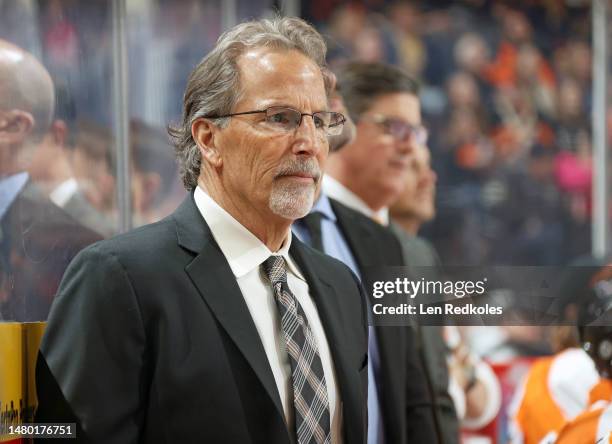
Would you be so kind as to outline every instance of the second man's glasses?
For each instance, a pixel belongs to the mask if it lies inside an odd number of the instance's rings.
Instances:
[[[415,126],[408,123],[401,119],[383,116],[384,115],[375,114],[367,117],[369,120],[384,127],[385,131],[393,137],[399,142],[404,142],[411,138],[416,143],[419,145],[426,145],[428,140],[428,130],[422,125]]]

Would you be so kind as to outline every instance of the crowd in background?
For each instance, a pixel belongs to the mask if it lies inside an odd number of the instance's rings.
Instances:
[[[467,265],[486,264],[560,265],[590,251],[592,157],[590,120],[592,55],[589,4],[581,2],[523,2],[475,0],[448,2],[397,2],[371,1],[347,3],[338,1],[333,9],[328,2],[309,2],[303,15],[318,24],[329,40],[331,65],[336,66],[350,59],[385,62],[399,65],[421,81],[423,86],[422,101],[425,122],[429,129],[433,165],[438,177],[438,217],[423,233],[433,240],[445,264]]]
[[[532,265],[563,265],[590,251],[592,158],[590,124],[592,67],[591,22],[589,2],[526,1],[512,3],[496,0],[430,1],[400,1],[369,0],[360,2],[326,1],[302,2],[302,16],[316,25],[328,39],[330,66],[337,67],[349,59],[387,62],[401,66],[421,82],[424,120],[429,129],[432,164],[438,176],[437,217],[422,233],[433,241],[445,265],[507,264]],[[3,12],[2,36],[41,56],[60,92],[59,114],[77,129],[76,121],[84,119],[112,128],[112,53],[111,12],[107,2],[54,1],[15,3]],[[221,32],[221,3],[214,1],[128,2],[127,31],[130,117],[160,130],[179,116],[182,90],[188,73]],[[270,13],[273,2],[237,2],[238,20]],[[26,32],[18,23],[30,20],[41,36]],[[136,224],[147,221],[138,215]]]
[[[451,1],[399,1],[369,0],[358,2],[316,0],[302,3],[302,16],[316,25],[327,39],[332,70],[349,60],[380,61],[398,65],[420,81],[423,122],[428,128],[432,165],[437,175],[437,217],[420,232],[435,245],[443,265],[564,265],[591,250],[592,134],[591,124],[592,56],[590,2],[473,0]],[[45,143],[30,171],[31,178],[50,192],[73,177],[87,202],[74,217],[105,238],[117,232],[116,165],[112,95],[113,50],[110,2],[65,0],[0,2],[0,36],[36,54],[51,74],[56,87],[56,118],[65,123],[65,138]],[[127,2],[131,185],[134,226],[154,221],[171,212],[184,196],[164,126],[179,119],[182,92],[189,72],[214,43],[222,28],[221,1],[163,0],[155,2]],[[489,358],[549,353],[542,329],[522,327],[464,331],[468,343]],[[237,20],[259,16],[272,11],[272,1],[238,1]],[[612,111],[608,120],[612,137]]]

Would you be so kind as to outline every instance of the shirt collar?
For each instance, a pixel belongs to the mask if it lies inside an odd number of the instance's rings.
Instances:
[[[322,185],[324,191],[328,196],[337,200],[349,207],[375,220],[383,225],[389,225],[388,207],[384,207],[378,211],[373,210],[356,194],[334,178],[326,174],[323,178]]]
[[[288,270],[305,282],[305,280],[296,265],[290,257],[289,250],[292,240],[291,230],[288,230],[288,234],[279,251],[275,253],[270,251],[265,244],[227,212],[199,186],[194,190],[194,199],[197,207],[210,229],[213,237],[219,246],[236,278],[241,278],[254,269],[259,267],[267,258],[273,255],[282,255],[287,264]]]
[[[58,206],[62,208],[66,205],[69,200],[77,193],[78,189],[78,184],[75,178],[69,178],[56,187],[49,195],[50,199]]]
[[[23,189],[28,181],[29,177],[28,173],[24,172],[10,176],[0,178],[0,220],[1,220]]]

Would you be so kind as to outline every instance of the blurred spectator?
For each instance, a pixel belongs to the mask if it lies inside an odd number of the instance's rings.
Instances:
[[[490,366],[473,352],[461,336],[457,327],[451,326],[445,326],[444,331],[446,343],[450,351],[448,359],[450,378],[448,391],[452,396],[461,426],[463,432],[479,430],[489,424],[498,415],[501,405],[501,390],[499,381]],[[472,434],[472,438],[463,437],[462,443],[467,444],[479,441]]]
[[[566,48],[565,53],[566,54],[564,68],[561,73],[574,79],[585,92],[589,92],[592,78],[592,51],[589,43],[578,40],[570,40],[565,47]]]
[[[63,127],[56,122],[52,126],[54,111],[54,95],[53,84],[47,71],[33,56],[7,41],[0,40],[0,258],[0,320],[27,321],[40,321],[45,319],[63,272],[70,261],[79,250],[88,244],[101,238],[81,225],[48,199],[48,194],[31,181],[26,171],[39,160],[37,156],[45,156],[50,152],[61,153],[62,148],[57,146],[63,136]],[[53,172],[53,179],[68,176],[66,163],[62,161],[60,165],[47,165]],[[33,173],[39,173],[40,167],[34,166]]]
[[[496,50],[496,54],[492,63],[487,69],[486,75],[489,82],[498,88],[516,85],[518,52],[522,45],[532,42],[532,27],[523,13],[517,9],[512,9],[500,2],[496,8],[496,14],[501,26],[502,30],[501,40]]]
[[[332,67],[336,67],[351,59],[369,62],[383,62],[398,63],[397,43],[394,37],[393,29],[386,17],[380,14],[366,13],[362,5],[354,4],[349,4],[338,9],[332,18],[327,35],[329,48],[328,58]]]
[[[590,126],[588,115],[584,100],[584,94],[578,82],[572,78],[565,78],[561,82],[557,90],[557,118],[556,139],[558,147],[563,150],[575,151],[577,144],[577,139],[581,133],[588,133]]]
[[[447,84],[447,90],[449,106],[456,109],[468,109],[477,110],[477,114],[481,120],[486,118],[486,111],[482,106],[480,91],[473,75],[465,71],[457,71],[449,77]]]
[[[437,177],[435,172],[431,169],[430,162],[430,154],[428,149],[422,145],[415,148],[414,153],[409,162],[408,173],[406,176],[404,189],[394,204],[390,206],[389,210],[391,218],[403,227],[404,230],[413,236],[417,236],[419,229],[423,224],[432,220],[435,215],[435,185]]]
[[[115,187],[116,183],[115,170],[114,140],[110,131],[106,128],[89,120],[79,120],[76,124],[74,139],[72,159],[75,176],[80,189],[88,201],[95,209],[111,218],[115,208]]]
[[[490,68],[491,60],[491,50],[483,37],[472,31],[461,34],[454,46],[454,58],[457,69],[462,71],[471,75],[478,88],[478,94],[485,108],[489,113],[493,111],[493,97],[494,89],[487,76]]]
[[[421,78],[426,62],[426,51],[425,44],[421,36],[422,16],[417,5],[413,3],[403,2],[394,2],[389,8],[387,13],[391,22],[398,53],[398,64],[407,72],[416,78]]]
[[[45,46],[46,61],[53,71],[57,73],[61,73],[65,76],[72,72],[74,68],[78,63],[78,57],[81,49],[76,27],[69,18],[65,10],[65,6],[61,0],[50,0],[44,4],[42,12],[42,18],[44,26],[43,31],[43,39]]]
[[[352,42],[355,37],[366,24],[366,16],[364,8],[357,4],[350,3],[342,6],[335,10],[329,21],[325,35],[327,36],[329,50],[328,57],[332,66],[340,64],[352,57]]]
[[[525,169],[507,171],[503,177],[503,182],[508,190],[504,200],[493,210],[499,220],[504,221],[505,231],[504,235],[505,241],[493,255],[495,263],[513,264],[554,265],[558,263],[558,258],[566,256],[565,243],[568,221],[564,210],[562,198],[557,188],[554,173],[554,153],[552,149],[537,145],[530,153]]]
[[[442,377],[436,373],[431,351],[436,349],[435,337],[440,338],[443,332],[439,327],[423,326],[419,328],[421,340],[424,348],[425,362],[430,373],[437,376],[431,382],[440,398],[438,402],[444,426],[450,428],[448,420],[449,407],[444,404],[450,393],[454,406],[454,412],[461,421],[462,427],[472,430],[476,430],[490,423],[497,414],[501,404],[501,394],[499,384],[490,367],[473,353],[463,340],[456,328],[445,327],[446,345],[451,352],[447,355],[450,377]],[[399,225],[392,224],[391,228],[402,242],[406,263],[409,267],[427,267],[418,269],[420,274],[426,274],[431,279],[437,279],[441,264],[437,255],[430,243],[417,235],[421,225],[431,220],[435,215],[435,191],[436,173],[431,169],[429,151],[426,146],[416,145],[410,161],[404,189],[397,200],[389,209],[392,220]],[[440,387],[441,382],[449,385]]]
[[[380,62],[385,60],[385,51],[383,38],[379,29],[370,25],[366,25],[354,38],[354,58],[366,62]]]
[[[130,122],[130,143],[132,154],[132,205],[134,213],[133,220],[135,226],[153,222],[167,215],[167,213],[160,213],[160,209],[165,207],[166,198],[172,194],[174,184],[180,183],[173,150],[168,138],[163,130],[149,126],[137,119]],[[177,205],[181,202],[174,201]]]
[[[51,201],[80,223],[105,237],[114,234],[113,225],[106,215],[97,210],[87,199],[77,180],[77,176],[92,174],[91,170],[79,169],[76,175],[74,171],[73,153],[68,144],[69,130],[65,122],[61,120],[55,120],[36,153],[31,160],[28,170],[33,181],[50,197]],[[76,165],[80,168],[85,165]]]

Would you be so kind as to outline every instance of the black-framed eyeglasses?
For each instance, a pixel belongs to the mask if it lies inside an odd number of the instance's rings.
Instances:
[[[281,132],[289,132],[293,131],[301,125],[303,116],[308,116],[312,117],[316,129],[323,131],[328,136],[335,136],[341,134],[346,118],[340,113],[329,111],[319,111],[312,113],[302,113],[299,111],[288,107],[274,106],[265,109],[220,115],[205,116],[212,119],[230,117],[242,115],[265,113],[265,120],[262,122],[270,129]]]
[[[378,114],[374,114],[366,117],[366,119],[371,121],[384,127],[386,132],[396,139],[399,142],[404,142],[411,138],[419,145],[426,145],[428,140],[428,129],[422,125],[415,126],[397,118],[388,117]]]

